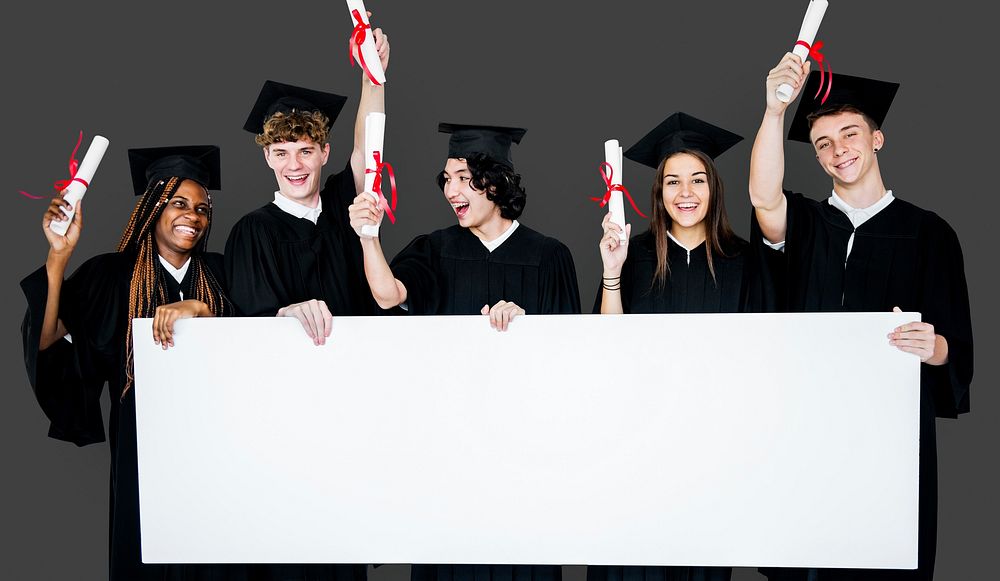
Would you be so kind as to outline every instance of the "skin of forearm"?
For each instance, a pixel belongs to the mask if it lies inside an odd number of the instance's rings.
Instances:
[[[756,209],[768,211],[776,209],[781,203],[784,166],[784,146],[783,135],[784,115],[766,112],[764,116],[752,149],[750,169],[750,182],[749,186],[751,202]]]
[[[351,158],[352,170],[355,176],[356,188],[359,194],[363,189],[364,183],[365,158],[365,119],[370,112],[385,112],[384,91],[384,86],[375,86],[362,76],[361,97],[355,124],[354,138],[354,147]]]
[[[380,308],[387,309],[397,306],[405,301],[405,287],[395,279],[381,249],[380,243],[377,238],[364,238],[362,242],[365,273],[373,296]]]

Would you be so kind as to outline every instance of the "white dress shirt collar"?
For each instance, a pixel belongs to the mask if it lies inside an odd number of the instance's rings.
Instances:
[[[322,211],[322,199],[320,198],[316,208],[311,208],[287,198],[280,193],[280,191],[276,191],[273,203],[283,211],[295,217],[307,219],[316,224]]]

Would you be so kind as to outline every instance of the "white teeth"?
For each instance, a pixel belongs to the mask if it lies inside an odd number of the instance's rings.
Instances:
[[[186,233],[191,235],[195,235],[197,232],[195,229],[187,226],[177,226],[176,229],[177,230],[181,232]]]

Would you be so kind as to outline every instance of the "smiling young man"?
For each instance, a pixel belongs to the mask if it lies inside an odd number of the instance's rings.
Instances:
[[[316,345],[323,344],[330,333],[332,315],[368,315],[375,309],[362,270],[361,248],[347,221],[347,207],[364,186],[364,119],[369,112],[384,112],[384,87],[371,84],[362,74],[362,92],[355,125],[354,148],[346,168],[322,182],[322,169],[330,157],[329,130],[347,99],[341,96],[269,81],[265,83],[244,128],[256,136],[256,143],[262,148],[265,161],[274,172],[278,187],[273,201],[245,216],[232,228],[226,247],[226,267],[233,301],[243,316],[287,316],[297,318]],[[388,66],[390,44],[380,28],[373,31],[383,68]]]
[[[887,342],[921,359],[918,566],[917,570],[764,570],[771,580],[888,579],[932,579],[935,554],[937,507],[935,417],[954,417],[969,410],[969,389],[973,373],[973,349],[970,311],[961,250],[955,231],[941,218],[902,199],[884,186],[878,155],[887,142],[881,128],[899,84],[837,74],[826,104],[811,98],[820,82],[818,72],[807,77],[810,68],[789,52],[770,73],[766,83],[767,108],[752,151],[749,192],[756,213],[751,241],[770,275],[769,288],[779,309],[789,311],[888,311],[896,308],[922,313],[922,319],[891,330]],[[809,96],[799,104],[787,138],[811,144],[821,167],[832,178],[833,190],[827,199],[820,201],[781,190],[784,170],[783,125],[787,105],[775,98],[775,90],[784,83]]]
[[[448,160],[437,181],[458,222],[455,226],[417,237],[388,265],[377,238],[361,236],[361,226],[379,221],[382,211],[367,194],[359,195],[350,207],[351,224],[361,238],[365,272],[375,300],[382,309],[389,309],[401,305],[411,314],[480,314],[488,316],[494,329],[505,331],[515,316],[527,314],[580,313],[580,304],[574,263],[568,248],[560,242],[521,225],[517,220],[524,208],[526,197],[520,175],[515,172],[510,152],[512,143],[519,143],[525,133],[524,129],[503,127],[447,124],[441,123],[438,131],[450,134]]]

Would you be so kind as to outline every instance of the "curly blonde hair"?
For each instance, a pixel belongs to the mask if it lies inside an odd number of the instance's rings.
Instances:
[[[329,118],[320,111],[302,111],[294,109],[287,113],[279,111],[273,114],[264,124],[264,131],[256,137],[256,143],[262,147],[266,147],[274,143],[291,142],[307,139],[319,145],[326,144],[329,130]]]

